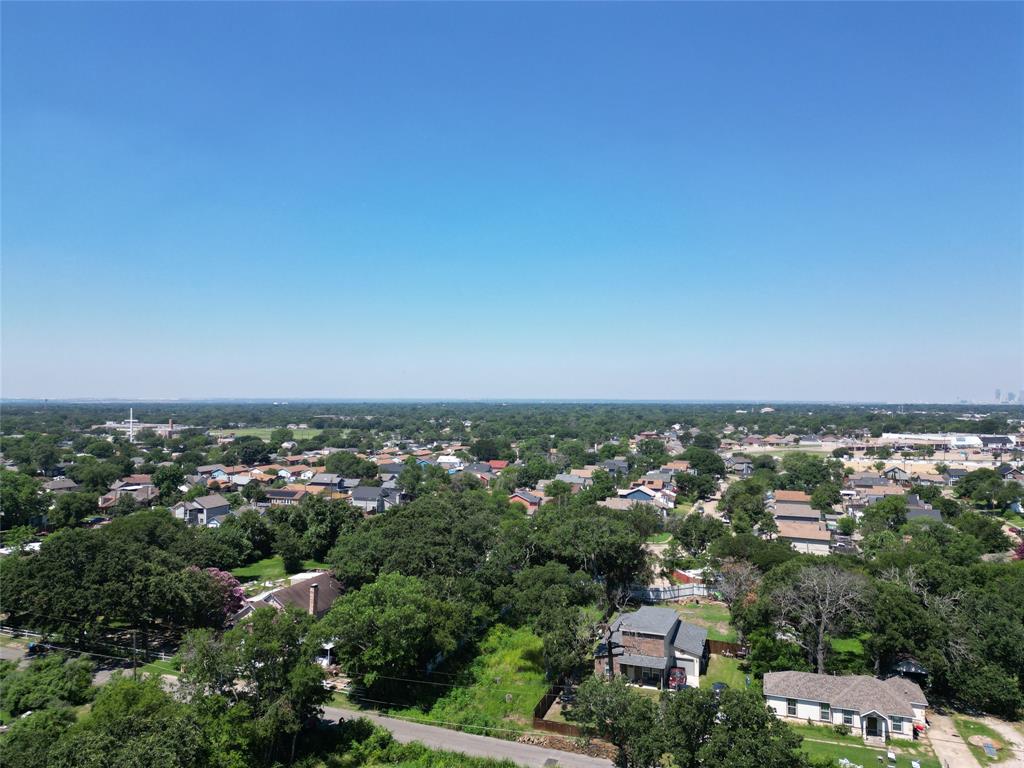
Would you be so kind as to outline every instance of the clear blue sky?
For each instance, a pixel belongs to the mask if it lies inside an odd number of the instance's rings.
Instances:
[[[4,3],[2,25],[2,393],[4,397],[508,397],[922,400],[982,399],[1024,385],[1024,6],[1019,4],[493,5]]]

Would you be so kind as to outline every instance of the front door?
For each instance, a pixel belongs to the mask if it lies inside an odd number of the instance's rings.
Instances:
[[[874,716],[868,716],[866,720],[866,731],[868,736],[875,737],[880,735],[878,728],[878,719]]]

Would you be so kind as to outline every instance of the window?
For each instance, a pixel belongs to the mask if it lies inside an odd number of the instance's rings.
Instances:
[[[786,703],[787,709],[787,715],[796,717],[797,712],[797,703],[795,699],[787,699]]]
[[[903,731],[904,718],[899,716],[890,716],[891,724],[891,728],[893,732],[898,732],[902,733]]]
[[[827,703],[820,703],[819,707],[819,711],[820,719],[824,721],[831,721],[830,705]]]
[[[853,712],[850,710],[843,710],[842,715],[843,723],[848,726],[853,726]]]

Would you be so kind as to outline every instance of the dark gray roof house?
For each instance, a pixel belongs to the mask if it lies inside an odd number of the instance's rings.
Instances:
[[[378,486],[361,486],[356,487],[352,490],[350,502],[353,506],[366,512],[381,513],[401,502],[401,494],[397,489]]]
[[[611,459],[600,462],[600,466],[606,471],[611,474],[628,474],[629,470],[628,462],[624,459],[616,458]]]
[[[635,612],[622,614],[610,625],[608,633],[595,652],[595,672],[609,676],[620,675],[637,684],[659,688],[678,683],[698,687],[700,674],[705,673],[709,656],[706,629],[683,622],[674,609],[651,606],[643,606]]]
[[[941,511],[935,509],[930,505],[922,501],[918,495],[914,494],[907,494],[906,497],[907,506],[906,513],[907,520],[924,519],[928,519],[940,522],[942,521]]]

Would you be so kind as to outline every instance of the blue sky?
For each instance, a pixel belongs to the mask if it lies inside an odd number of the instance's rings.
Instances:
[[[981,399],[1024,385],[1024,7],[1019,4],[561,4],[4,4],[2,32],[2,393],[4,397],[490,397],[934,400]]]

